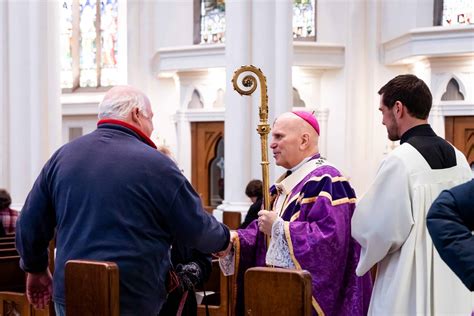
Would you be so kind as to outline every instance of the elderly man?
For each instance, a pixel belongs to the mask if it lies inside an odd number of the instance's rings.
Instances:
[[[471,178],[471,171],[464,155],[445,140],[437,136],[428,123],[428,118],[432,103],[432,96],[426,84],[414,75],[407,74],[395,77],[379,90],[380,100],[379,109],[382,115],[382,124],[386,126],[389,139],[393,141],[400,140],[400,146],[393,150],[382,162],[372,185],[357,205],[352,221],[352,235],[361,245],[361,258],[356,271],[358,275],[363,275],[377,264],[377,275],[369,309],[369,315],[466,315],[471,313],[471,295],[462,284],[439,257],[426,231],[425,225],[427,212],[433,201],[442,190],[467,181]]]
[[[355,270],[359,257],[360,246],[351,238],[350,225],[356,199],[354,191],[347,180],[336,168],[321,157],[318,150],[319,126],[315,117],[307,112],[288,112],[278,117],[273,125],[271,147],[277,165],[289,169],[271,188],[271,194],[274,199],[271,211],[265,210],[260,211],[258,221],[254,221],[246,228],[232,233],[232,240],[238,260],[237,275],[239,292],[237,306],[238,314],[243,314],[243,277],[246,270],[251,267],[268,265],[277,267],[309,270],[312,276],[312,295],[313,315],[366,315],[371,292],[370,276],[356,277]],[[220,256],[228,255],[220,260],[224,269],[233,256],[223,251]],[[272,237],[267,251],[264,233]],[[231,249],[230,244],[227,251]]]
[[[27,273],[27,297],[34,306],[41,308],[47,304],[51,295],[51,276],[47,268],[48,264],[47,247],[56,230],[57,255],[55,265],[53,298],[57,315],[64,315],[65,304],[64,285],[64,266],[68,259],[86,259],[117,262],[120,274],[120,315],[157,315],[166,297],[165,278],[170,267],[169,248],[174,239],[184,246],[208,253],[225,249],[230,239],[228,228],[219,223],[202,209],[202,203],[190,184],[171,160],[157,150],[150,138],[153,128],[153,112],[148,98],[140,91],[131,87],[113,87],[105,96],[99,107],[99,122],[96,130],[61,147],[45,165],[28,196],[17,224],[17,247],[21,256],[21,266]]]

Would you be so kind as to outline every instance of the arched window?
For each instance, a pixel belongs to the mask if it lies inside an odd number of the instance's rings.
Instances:
[[[112,86],[118,83],[119,74],[118,65],[120,59],[118,45],[118,27],[119,23],[118,14],[119,0],[65,0],[62,2],[61,17],[61,87],[67,91],[73,91],[79,88],[95,88]]]
[[[434,25],[450,26],[453,25],[470,25],[474,24],[474,7],[471,0],[435,0],[434,5]]]
[[[210,162],[209,169],[209,200],[211,206],[216,206],[222,203],[224,196],[224,140],[222,136],[218,141],[216,147],[216,154],[214,159]]]
[[[194,0],[194,44],[202,44],[225,43],[225,0]]]
[[[316,41],[316,0],[293,0],[293,36],[294,40],[311,41]]]

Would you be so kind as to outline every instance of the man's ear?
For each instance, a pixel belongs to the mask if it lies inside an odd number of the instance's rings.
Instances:
[[[405,115],[405,109],[403,105],[404,104],[399,101],[396,101],[393,108],[393,112],[395,116],[395,117],[399,119]]]
[[[136,123],[139,123],[139,119],[140,111],[138,108],[133,108],[131,114],[132,121]]]
[[[300,146],[301,149],[306,149],[309,145],[310,135],[307,133],[303,133],[301,137],[301,141]]]

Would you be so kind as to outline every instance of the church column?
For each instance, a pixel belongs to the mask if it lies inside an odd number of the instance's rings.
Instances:
[[[267,78],[269,111],[269,123],[271,127],[275,117],[285,112],[292,110],[292,74],[293,52],[292,25],[292,5],[293,1],[287,0],[281,1],[252,1],[252,13],[253,17],[252,24],[252,63],[263,70]],[[261,180],[261,166],[260,168],[261,155],[259,135],[253,132],[252,137],[252,156],[251,164],[252,176]],[[272,183],[284,170],[274,164],[274,160],[270,150],[269,152],[270,170],[270,183]],[[252,130],[254,131],[259,120],[257,108],[260,101],[258,97],[253,97],[252,122]],[[269,145],[271,138],[269,134]]]
[[[227,84],[226,89],[225,140],[225,202],[213,213],[219,219],[223,211],[229,211],[246,212],[250,203],[244,192],[246,184],[253,178],[262,179],[260,163],[261,159],[260,138],[256,131],[259,119],[258,114],[258,107],[260,103],[260,85],[251,96],[241,96],[233,90],[231,82],[234,71],[242,65],[253,64],[262,70],[267,78],[270,114],[268,123],[272,125],[275,115],[291,109],[292,91],[291,85],[292,41],[291,29],[292,21],[292,8],[290,0],[280,1],[243,1],[226,1],[226,76]],[[271,165],[270,182],[273,182],[275,171],[273,158],[269,150],[269,158]]]
[[[226,69],[225,114],[224,139],[225,143],[225,165],[224,202],[213,213],[215,217],[222,221],[222,211],[243,211],[247,209],[249,204],[244,192],[246,184],[250,177],[250,135],[253,130],[250,125],[251,98],[247,97],[242,97],[234,91],[231,81],[235,70],[241,66],[251,63],[251,46],[250,39],[252,35],[251,25],[252,21],[251,0],[242,0],[240,1],[226,1]]]
[[[10,191],[13,201],[13,208],[20,208],[40,171],[44,163],[61,143],[61,127],[59,41],[59,3],[55,1],[8,1],[0,3],[0,61],[2,71],[0,75],[0,90],[1,122],[0,137],[1,143],[0,160],[1,164],[0,185]]]

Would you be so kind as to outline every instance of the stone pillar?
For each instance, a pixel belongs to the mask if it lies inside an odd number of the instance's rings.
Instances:
[[[222,211],[235,211],[245,213],[250,203],[244,192],[246,184],[253,178],[262,179],[260,163],[261,159],[260,141],[256,129],[259,120],[258,113],[258,107],[260,103],[260,85],[251,96],[241,96],[233,90],[231,82],[234,71],[242,65],[252,64],[261,69],[267,78],[270,114],[269,122],[271,126],[275,115],[290,110],[292,106],[291,68],[292,62],[292,4],[291,0],[277,1],[263,1],[235,0],[226,2],[226,76],[227,84],[226,88],[225,139],[225,202],[214,211],[216,218],[221,218]],[[275,169],[273,159],[269,151],[270,169],[270,182],[274,181]]]
[[[254,65],[262,69],[267,78],[269,106],[269,122],[271,127],[276,116],[284,112],[291,111],[292,107],[292,74],[293,52],[292,25],[292,5],[293,1],[288,0],[276,1],[267,1],[261,0],[252,2],[252,61]],[[254,133],[251,163],[252,176],[261,180],[261,171],[260,162],[261,160],[259,136]],[[282,173],[286,171],[275,165],[271,152],[269,152],[270,170],[270,184]],[[258,97],[253,97],[252,122],[252,130],[255,130],[259,119],[257,108],[260,101]]]
[[[250,39],[252,35],[252,13],[250,0],[226,1],[226,57],[225,122],[224,132],[225,150],[225,185],[224,202],[214,212],[215,217],[222,220],[222,211],[242,211],[247,209],[249,204],[244,192],[245,186],[250,177],[250,158],[251,148],[250,144],[252,131],[250,126],[251,110],[251,99],[247,97],[242,97],[234,91],[231,81],[235,70],[241,66],[251,63],[251,46]]]
[[[0,186],[10,191],[13,201],[13,208],[20,208],[45,162],[61,143],[60,71],[59,56],[59,15],[60,3],[56,1],[1,1],[0,6],[0,62],[2,70],[0,76],[0,141],[1,146],[0,157]]]

